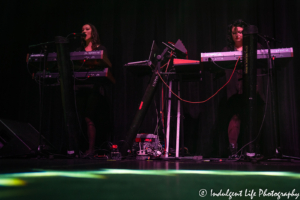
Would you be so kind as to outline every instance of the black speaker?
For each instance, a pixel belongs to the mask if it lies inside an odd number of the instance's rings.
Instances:
[[[40,135],[40,134],[31,124],[27,123],[8,120],[4,119],[0,119],[0,157],[15,156],[19,156],[26,155],[35,154],[38,150]],[[44,138],[42,136],[41,141],[44,141]]]

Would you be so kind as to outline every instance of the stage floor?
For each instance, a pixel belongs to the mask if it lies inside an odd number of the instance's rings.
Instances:
[[[274,199],[298,199],[300,191],[300,162],[294,160],[274,161],[263,161],[256,163],[243,161],[231,162],[225,159],[207,158],[203,160],[195,160],[186,158],[178,160],[173,159],[165,160],[137,160],[133,159],[115,160],[55,158],[51,159],[47,158],[13,158],[4,158],[0,160],[0,199],[98,199],[218,199],[256,199],[261,198]]]

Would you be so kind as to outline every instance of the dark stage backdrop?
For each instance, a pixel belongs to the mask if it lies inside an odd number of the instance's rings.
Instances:
[[[2,30],[0,79],[1,103],[0,118],[29,122],[39,129],[39,88],[26,69],[26,54],[30,51],[27,46],[53,40],[55,36],[65,36],[73,32],[81,32],[81,28],[84,23],[93,23],[98,29],[102,43],[107,48],[110,59],[113,65],[113,74],[117,82],[111,88],[108,96],[111,112],[111,117],[113,128],[111,136],[114,141],[124,139],[129,128],[149,80],[147,77],[138,77],[125,70],[123,65],[128,62],[143,60],[147,59],[152,41],[155,40],[160,46],[162,42],[182,40],[188,51],[189,59],[200,60],[200,52],[213,52],[220,51],[226,44],[226,37],[227,25],[235,19],[242,19],[249,23],[257,26],[261,34],[270,36],[282,41],[281,45],[272,43],[272,48],[287,47],[294,47],[294,57],[288,65],[277,73],[278,83],[279,120],[280,140],[284,155],[300,156],[299,119],[299,91],[296,86],[300,83],[299,77],[300,73],[299,60],[300,34],[300,1],[296,0],[244,0],[213,0],[176,0],[168,1],[164,0],[140,1],[113,0],[69,1],[47,0],[41,1],[33,0],[25,1],[11,0],[2,2],[1,21]],[[191,153],[206,156],[219,156],[226,155],[228,140],[220,109],[222,102],[226,96],[226,91],[222,90],[215,98],[204,104],[191,104],[183,103],[184,114],[185,144]],[[44,90],[44,116],[43,133],[58,149],[62,149],[66,141],[63,135],[63,121],[61,111],[59,87],[52,87]],[[193,101],[203,100],[210,96],[221,86],[225,83],[224,77],[216,79],[214,74],[204,71],[202,81],[182,84],[182,94],[183,98]],[[265,154],[271,155],[275,152],[274,135],[270,125],[270,109],[268,109],[262,139],[262,149]],[[151,133],[155,130],[156,118],[155,106],[152,104],[140,131]],[[76,40],[71,44],[79,44]],[[154,99],[159,98],[158,93]],[[39,48],[33,51],[39,52]]]

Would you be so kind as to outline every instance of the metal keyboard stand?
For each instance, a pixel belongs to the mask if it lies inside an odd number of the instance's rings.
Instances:
[[[175,155],[175,159],[179,159],[180,143],[180,136],[181,136],[181,143],[183,146],[184,148],[183,136],[183,132],[181,112],[181,102],[178,98],[177,103],[177,112],[176,135],[176,144]],[[173,82],[171,79],[168,84],[169,85],[168,100],[167,120],[166,142],[165,146],[166,148],[166,152],[164,158],[169,158],[169,152],[170,146],[169,148],[170,136],[170,126],[171,112],[172,94],[171,89],[172,91]],[[180,96],[180,87],[181,77],[177,83],[178,91],[177,93],[179,98]],[[171,74],[169,73],[161,73],[162,75],[167,74]],[[180,131],[182,134],[180,135]]]
[[[176,72],[161,72],[160,67],[161,67],[161,63],[164,59],[165,54],[167,53],[169,49],[178,53],[178,56],[181,57],[185,54],[186,50],[184,46],[180,40],[178,40],[174,47],[174,48],[164,43],[167,46],[161,54],[156,56],[156,61],[155,59],[156,64],[151,78],[144,95],[142,99],[138,110],[134,118],[129,130],[127,134],[126,141],[130,148],[132,146],[134,137],[136,136],[139,129],[144,119],[148,109],[156,91],[158,86],[161,81],[159,74],[164,75],[174,75],[179,76],[178,87],[178,94],[180,97],[180,83],[182,80],[182,76]],[[171,109],[171,95],[172,81],[169,82],[170,86],[168,104],[166,141],[165,147],[166,151],[164,157],[168,159],[169,155],[170,127]],[[180,129],[181,129],[183,133],[181,113],[181,103],[178,98],[177,111],[177,119],[176,142],[176,153],[175,158],[179,158],[179,151]],[[181,135],[181,141],[183,146],[183,134]],[[126,149],[122,149],[122,153],[126,153],[123,151]],[[184,148],[183,149],[184,152]]]

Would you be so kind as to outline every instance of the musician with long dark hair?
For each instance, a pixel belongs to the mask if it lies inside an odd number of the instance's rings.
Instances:
[[[99,36],[97,30],[94,25],[90,24],[84,24],[82,28],[82,33],[84,33],[87,35],[83,38],[82,43],[82,50],[88,51],[99,50],[106,50],[106,48],[100,44],[100,41]]]
[[[95,150],[96,132],[96,128],[97,124],[100,124],[100,128],[97,132],[101,132],[101,134],[104,134],[102,125],[109,120],[108,104],[104,96],[105,96],[104,88],[98,83],[88,84],[83,85],[78,85],[76,93],[77,99],[77,103],[79,112],[84,119],[87,128],[88,142],[88,150],[84,154],[84,156],[92,156]],[[100,42],[99,36],[97,30],[94,25],[89,23],[82,26],[82,33],[85,33],[86,36],[82,38],[81,47],[76,50],[81,51],[92,51],[103,50],[105,55],[107,54],[106,49]],[[95,60],[87,60],[83,65],[85,69],[94,69],[101,68],[99,65],[99,61]]]
[[[227,99],[228,97],[227,106],[227,115],[229,116],[228,133],[230,156],[232,158],[237,157],[236,153],[238,146],[238,140],[240,132],[242,111],[244,111],[243,98],[242,99],[243,87],[243,70],[238,68],[235,72],[231,80],[227,86]],[[244,20],[238,19],[228,26],[227,36],[227,40],[228,44],[222,51],[243,51],[243,32],[244,28],[246,28],[248,24],[243,21]],[[264,103],[262,99],[263,95],[262,88],[262,77],[257,77],[257,90],[258,94],[257,103],[258,109],[262,110]],[[229,80],[233,70],[226,70],[226,80]],[[258,42],[257,49],[262,49],[262,47]],[[261,70],[259,69],[257,74],[261,74]],[[261,114],[260,110],[257,114]]]

